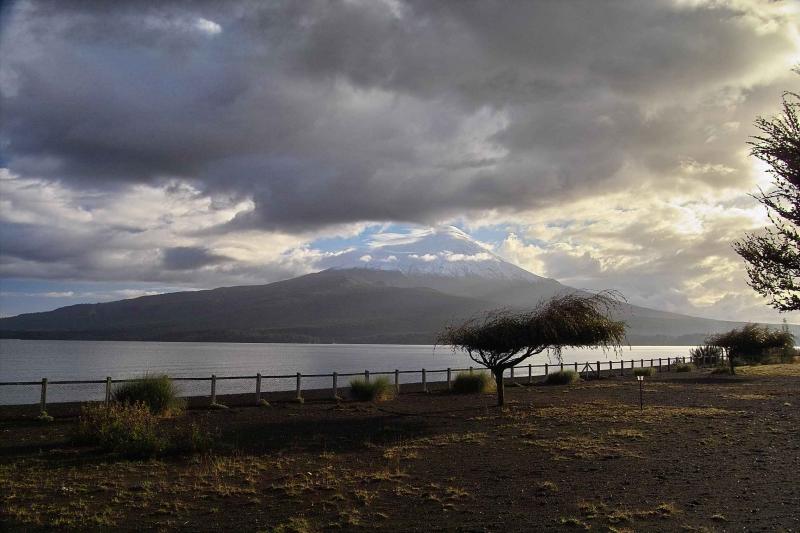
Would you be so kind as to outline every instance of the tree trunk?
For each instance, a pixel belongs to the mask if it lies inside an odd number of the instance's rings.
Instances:
[[[733,356],[732,358],[729,351],[727,355],[730,369],[730,371],[731,375],[735,375],[735,368]]]
[[[504,406],[504,384],[503,373],[504,369],[501,369],[494,371],[495,381],[496,379],[496,385],[498,405],[500,407]]]

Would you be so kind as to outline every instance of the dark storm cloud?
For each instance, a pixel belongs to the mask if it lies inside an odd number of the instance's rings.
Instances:
[[[5,10],[2,31],[2,142],[10,170],[16,173],[62,180],[76,187],[110,187],[175,178],[189,180],[206,193],[224,193],[252,199],[256,209],[219,229],[262,228],[294,231],[334,223],[367,220],[429,221],[469,209],[528,209],[541,203],[618,186],[619,169],[631,162],[653,172],[675,171],[686,158],[736,169],[722,183],[734,186],[742,182],[741,161],[730,145],[742,145],[747,135],[742,129],[718,132],[715,143],[707,143],[708,127],[737,121],[746,125],[776,95],[758,93],[758,74],[766,58],[792,52],[786,33],[762,30],[758,10],[724,5],[680,7],[671,2],[310,2],[234,3],[20,2]],[[481,117],[498,120],[493,129],[475,131],[486,122]],[[727,93],[738,103],[731,108],[722,101]],[[695,179],[720,184],[719,175]]]
[[[184,247],[169,248],[162,251],[162,260],[164,268],[171,270],[193,270],[207,266],[218,264],[227,260],[224,256],[215,254],[204,248],[196,247]]]

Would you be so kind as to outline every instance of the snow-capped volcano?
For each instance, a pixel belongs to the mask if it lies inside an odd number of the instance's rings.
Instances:
[[[407,233],[384,233],[376,235],[366,246],[350,249],[325,258],[317,265],[322,268],[346,269],[357,268],[400,271],[409,276],[426,275],[453,277],[476,277],[497,280],[531,281],[536,282],[544,279],[504,260],[460,229],[451,226],[413,230]]]

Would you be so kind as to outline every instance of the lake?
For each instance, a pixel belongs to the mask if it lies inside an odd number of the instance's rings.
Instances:
[[[46,376],[50,380],[88,380],[137,377],[145,373],[165,374],[175,377],[193,377],[253,375],[259,372],[266,375],[311,374],[363,372],[366,368],[372,372],[400,370],[440,369],[475,366],[464,353],[453,353],[448,347],[419,345],[204,343],[25,340],[0,339],[0,381],[39,381]],[[636,346],[624,349],[621,356],[596,350],[564,350],[563,357],[565,363],[592,361],[643,359],[687,356],[691,346]],[[48,388],[48,402],[79,401],[103,399],[104,384],[82,384],[78,385],[53,385]],[[0,404],[22,404],[39,402],[40,386],[0,386]],[[218,381],[217,394],[254,391],[254,382],[250,380]],[[295,387],[294,378],[265,380],[261,389],[266,391],[291,390]],[[184,395],[208,395],[209,382],[179,382]],[[330,388],[331,378],[303,378],[303,388]],[[556,360],[540,354],[525,363],[540,364]],[[403,374],[400,382],[420,382],[420,374]],[[431,381],[444,379],[443,374],[435,374],[427,378]],[[340,385],[346,385],[349,378],[341,378]]]

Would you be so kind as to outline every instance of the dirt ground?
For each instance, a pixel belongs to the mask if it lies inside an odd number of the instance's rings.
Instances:
[[[216,436],[212,452],[132,461],[71,444],[76,421],[65,408],[52,424],[37,423],[20,410],[0,409],[0,530],[21,531],[60,530],[323,531],[800,531],[800,364],[744,368],[739,376],[713,376],[706,372],[660,374],[645,381],[645,408],[640,410],[636,378],[614,376],[570,386],[508,386],[506,409],[494,407],[494,396],[411,392],[377,405],[347,401],[272,402],[272,407],[232,407],[226,410],[195,408],[161,423],[172,428],[196,423]]]

